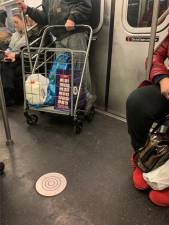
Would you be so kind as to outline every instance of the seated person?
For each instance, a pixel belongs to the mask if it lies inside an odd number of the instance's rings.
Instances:
[[[24,30],[24,26],[21,15],[17,13],[15,13],[12,18],[13,20],[16,32],[12,35],[10,43],[8,48],[5,52],[4,63],[1,63],[2,68],[1,72],[2,82],[4,90],[4,93],[7,105],[11,105],[15,103],[18,99],[18,98],[22,96],[21,90],[22,88],[22,78],[21,80],[22,71],[20,57],[20,51],[22,47],[26,45]]]
[[[6,22],[7,14],[5,10],[0,10],[0,48],[1,50],[5,50],[8,46],[11,38],[11,33],[6,26]]]
[[[129,134],[131,138],[131,143],[133,148],[136,152],[145,145],[148,138],[149,131],[153,123],[165,117],[169,112],[169,71],[165,66],[164,62],[169,56],[169,35],[162,43],[158,49],[154,52],[152,66],[149,78],[150,85],[139,88],[132,92],[128,98],[126,107],[127,113],[127,118],[128,128]],[[155,204],[159,206],[169,206],[169,188],[162,191],[151,190],[149,194],[150,200]],[[143,178],[143,172],[137,167],[137,163],[133,156],[134,169],[133,172],[133,182],[135,187],[140,190],[145,190],[149,188],[149,187]]]

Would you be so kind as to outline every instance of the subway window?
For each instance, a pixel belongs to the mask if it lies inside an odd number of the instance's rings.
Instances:
[[[12,0],[14,1],[10,0],[0,0],[0,10],[6,11],[7,16],[6,25],[8,29],[12,32],[15,32],[14,26],[13,22],[11,18],[13,9],[15,8],[15,10],[17,6],[16,5],[16,1]],[[0,28],[2,27],[1,18],[1,13],[0,16]],[[5,5],[3,5],[5,4],[1,5],[3,3],[10,3]]]
[[[128,3],[128,9],[127,16],[128,24],[133,27],[149,27],[151,26],[153,10],[153,6],[154,0],[129,0]],[[163,13],[169,6],[169,0],[160,0],[159,14],[159,18]]]
[[[10,1],[8,0],[0,0],[0,4],[6,2]]]

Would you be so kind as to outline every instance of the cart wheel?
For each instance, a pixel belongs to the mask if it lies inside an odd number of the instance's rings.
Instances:
[[[95,114],[95,110],[94,106],[93,106],[87,116],[86,115],[86,119],[89,123],[90,122],[93,120]]]
[[[37,124],[38,120],[38,116],[34,114],[30,115],[27,117],[27,124],[29,125],[33,125]]]
[[[83,126],[83,124],[82,120],[78,119],[75,121],[75,132],[76,134],[80,134],[82,130]]]
[[[3,175],[4,174],[4,170],[5,166],[3,162],[0,162],[0,175]]]

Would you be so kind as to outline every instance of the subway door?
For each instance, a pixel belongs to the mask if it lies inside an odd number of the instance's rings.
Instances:
[[[97,108],[102,109],[104,110],[105,106],[106,81],[108,59],[109,41],[109,37],[111,10],[111,4],[116,0],[93,0],[93,9],[92,18],[97,20],[95,21],[99,20],[97,28],[96,26],[92,26],[94,29],[94,39],[92,42],[90,53],[90,67],[93,86],[93,92],[95,92],[97,96],[97,99],[96,104]],[[99,10],[100,12],[100,17],[98,20],[98,15],[97,11]],[[99,8],[100,5],[100,10]]]
[[[148,52],[149,43],[150,37],[150,29],[152,17],[153,7],[153,0],[117,0],[115,6],[115,13],[114,26],[113,41],[112,52],[111,69],[109,91],[108,107],[108,111],[118,116],[125,118],[125,106],[128,95],[138,86],[140,82],[146,78],[145,64],[145,60],[147,56]],[[158,27],[157,32],[156,45],[158,45],[160,41],[162,41],[167,33],[167,25],[169,20],[168,16]],[[159,16],[168,8],[169,4],[169,0],[160,0],[160,11]]]

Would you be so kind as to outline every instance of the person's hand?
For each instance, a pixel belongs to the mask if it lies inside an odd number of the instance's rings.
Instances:
[[[162,78],[164,79],[160,80],[159,84],[160,83],[161,94],[165,97],[166,97],[167,100],[169,100],[169,78]]]
[[[16,56],[15,52],[5,52],[4,60],[13,62],[17,59],[16,58],[15,56]]]
[[[75,22],[69,19],[68,19],[65,24],[66,29],[67,31],[71,31],[75,29]]]
[[[20,10],[21,12],[22,10],[25,14],[27,12],[27,8],[28,6],[21,0],[16,0],[16,3],[18,7]]]

